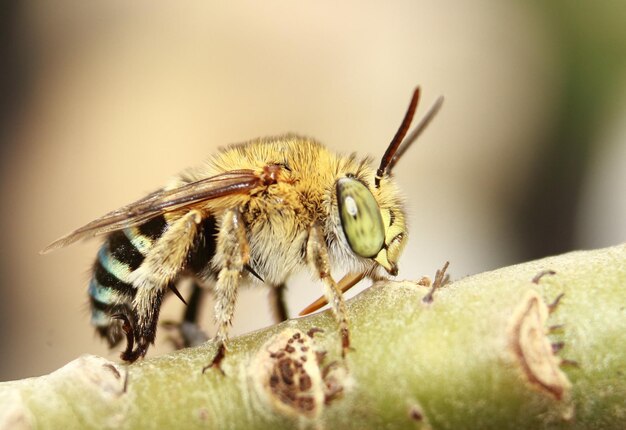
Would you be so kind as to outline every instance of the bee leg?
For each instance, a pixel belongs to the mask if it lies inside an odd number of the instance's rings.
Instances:
[[[126,348],[124,352],[122,352],[121,357],[124,361],[136,361],[131,359],[134,346],[134,337],[133,332],[132,325],[129,320],[125,313],[119,313],[115,314],[111,317],[118,320],[122,321],[121,328],[126,337]]]
[[[163,294],[163,290],[157,291],[150,298],[152,311],[151,309],[150,316],[145,320],[147,321],[144,326],[140,326],[139,323],[133,328],[133,335],[137,342],[137,344],[134,350],[130,351],[128,347],[132,347],[132,343],[129,343],[125,352],[120,356],[124,361],[133,362],[140,358],[144,357],[148,349],[150,344],[154,343],[156,332],[158,317],[160,310]],[[135,321],[140,321],[136,309],[134,312],[134,317]],[[126,333],[128,341],[129,334]]]
[[[154,343],[158,317],[164,292],[170,284],[179,274],[186,261],[189,250],[193,243],[197,230],[197,226],[202,220],[202,213],[197,210],[191,210],[172,223],[150,250],[140,267],[131,273],[131,281],[136,290],[136,294],[133,302],[134,336],[137,344],[136,348],[131,354],[133,358],[144,357],[150,344]]]
[[[313,271],[318,275],[324,286],[324,294],[338,322],[342,340],[342,355],[344,358],[346,353],[350,348],[350,339],[349,328],[347,318],[347,313],[341,290],[330,274],[330,264],[328,256],[328,252],[323,234],[319,225],[315,224],[309,229],[309,237],[307,243],[307,262]]]
[[[289,317],[288,311],[286,303],[285,296],[286,285],[284,283],[274,286],[270,286],[270,292],[269,298],[272,309],[273,316],[276,323],[279,323],[287,320]]]
[[[184,313],[181,321],[163,321],[160,325],[166,329],[170,334],[167,340],[174,345],[175,349],[179,349],[196,346],[206,342],[209,338],[205,332],[201,328],[198,322],[199,314],[199,310],[206,292],[204,288],[194,279],[192,285],[191,296],[187,299]]]
[[[181,331],[184,347],[196,346],[206,342],[209,338],[205,332],[200,327],[198,322],[199,316],[199,309],[206,292],[204,288],[202,288],[198,282],[194,281],[192,287],[192,292],[185,310],[181,327]]]
[[[220,369],[220,364],[224,357],[227,349],[226,345],[228,338],[228,329],[231,324],[234,313],[238,287],[240,278],[249,260],[249,249],[244,222],[238,209],[232,209],[224,213],[217,238],[216,255],[214,260],[221,264],[215,288],[215,316],[218,326],[215,340],[218,346],[218,352],[209,365],[203,368],[203,372],[209,368],[214,367]]]

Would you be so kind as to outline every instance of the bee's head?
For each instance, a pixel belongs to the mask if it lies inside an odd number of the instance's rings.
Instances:
[[[370,190],[368,186],[355,177],[349,175],[336,181],[336,191],[339,215],[344,235],[353,253],[361,257],[372,259],[382,266],[390,274],[395,276],[398,271],[397,262],[406,241],[406,231],[404,213],[401,200],[399,194],[391,182],[385,181],[379,189]]]
[[[336,195],[342,230],[352,251],[358,256],[374,260],[390,274],[395,276],[398,271],[397,262],[406,242],[407,233],[401,198],[390,178],[392,168],[410,145],[420,134],[438,111],[443,101],[441,96],[411,134],[404,140],[414,114],[419,98],[419,87],[414,92],[411,102],[401,125],[384,154],[375,176],[373,189],[353,175],[348,175],[336,181]]]

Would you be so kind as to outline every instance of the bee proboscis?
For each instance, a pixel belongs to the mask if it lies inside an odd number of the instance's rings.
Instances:
[[[407,233],[403,200],[391,176],[392,168],[439,110],[443,99],[439,98],[413,132],[405,138],[416,108],[420,93],[417,87],[401,125],[382,158],[378,170],[371,167],[369,159],[335,154],[314,140],[292,134],[258,139],[222,149],[201,166],[184,171],[162,188],[133,203],[104,215],[54,242],[41,252],[47,252],[90,236],[107,235],[95,262],[89,287],[91,322],[112,348],[126,336],[127,344],[121,359],[131,362],[145,355],[155,338],[159,313],[164,295],[170,291],[182,298],[175,285],[189,275],[200,284],[213,284],[218,352],[210,364],[217,367],[225,354],[229,326],[233,317],[238,286],[253,276],[270,286],[272,302],[279,319],[285,319],[287,314],[283,296],[286,283],[291,275],[308,266],[324,286],[324,299],[330,304],[339,326],[344,354],[350,346],[350,335],[342,291],[366,276],[377,280],[381,268],[394,277],[398,270],[397,262],[406,243]],[[340,268],[348,273],[338,283],[330,273]]]

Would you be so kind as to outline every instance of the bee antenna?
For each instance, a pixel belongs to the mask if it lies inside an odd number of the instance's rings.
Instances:
[[[422,119],[413,132],[405,139],[404,139],[414,115],[420,95],[420,88],[416,87],[408,109],[398,131],[389,145],[383,156],[375,178],[375,186],[379,187],[380,181],[385,173],[390,173],[397,162],[415,140],[420,136],[423,131],[439,111],[443,103],[444,97],[440,96]]]
[[[388,167],[406,134],[408,131],[414,115],[420,95],[420,89],[418,86],[414,91],[411,101],[400,126],[385,152],[381,160],[381,162],[376,174],[375,181],[375,186],[378,188],[383,175],[387,171]]]
[[[387,166],[387,172],[391,171],[397,162],[413,142],[417,139],[439,111],[444,101],[444,97],[440,96],[431,107],[413,131],[403,142]]]

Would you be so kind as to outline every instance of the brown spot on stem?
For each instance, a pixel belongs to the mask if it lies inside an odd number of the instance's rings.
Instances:
[[[557,273],[553,270],[543,270],[538,273],[533,277],[532,282],[536,284],[539,284],[539,282],[543,277],[548,275],[551,276],[556,274]]]
[[[323,330],[319,328],[315,327],[314,327],[307,331],[307,336],[311,338],[313,338],[315,334],[319,333],[323,333]]]
[[[579,364],[577,361],[568,359],[567,358],[563,358],[560,362],[561,366],[573,367],[577,368],[581,366]]]
[[[111,363],[107,363],[103,365],[103,367],[111,371],[118,380],[121,376],[121,375],[114,365],[110,364]]]
[[[416,406],[412,406],[409,411],[409,416],[412,420],[420,422],[424,419],[423,415],[420,409]]]
[[[311,378],[306,374],[302,374],[300,377],[299,381],[300,387],[302,390],[307,390],[311,388],[312,386]]]
[[[560,293],[554,300],[553,302],[548,305],[548,309],[549,313],[551,313],[555,312],[565,294],[566,293]]]
[[[535,291],[529,291],[514,311],[509,324],[509,331],[510,347],[527,381],[535,387],[559,400],[563,399],[571,385],[565,374],[559,368],[560,360],[554,354],[550,341],[547,337],[545,324],[549,311],[548,307]]]
[[[563,330],[565,327],[565,325],[563,324],[556,324],[548,327],[548,332],[551,333],[555,333],[563,331]]]
[[[313,341],[312,335],[307,336],[302,332],[288,328],[269,340],[256,355],[253,365],[249,367],[249,373],[260,399],[272,409],[285,415],[314,419],[318,417],[329,402],[339,397],[344,390],[346,374],[336,370],[330,370],[331,366],[322,367],[322,360],[325,355],[325,351],[319,351]],[[297,348],[292,347],[294,340],[298,342],[301,346]]]
[[[207,409],[205,408],[199,408],[196,412],[198,418],[201,422],[205,422],[208,421],[209,417],[209,413]]]
[[[282,379],[282,382],[286,385],[293,385],[294,381],[293,376],[294,378],[294,371],[291,367],[295,367],[293,360],[289,359],[284,359],[279,362],[278,365]]]
[[[315,407],[315,405],[314,398],[312,397],[303,396],[298,399],[298,406],[301,410],[306,411],[314,411]]]
[[[414,427],[410,425],[410,428],[417,428],[427,430],[431,430],[432,428],[428,421],[427,417],[425,415],[422,407],[418,403],[412,400],[407,402],[408,408],[408,418],[412,421],[418,425]]]

